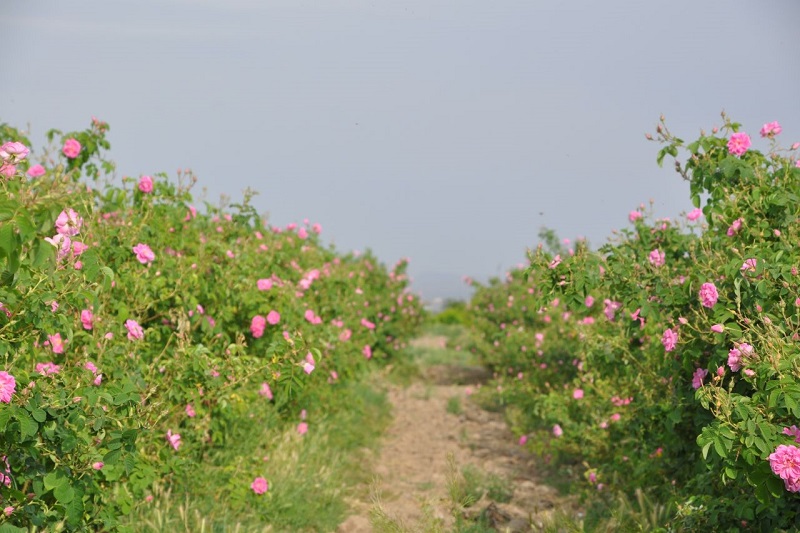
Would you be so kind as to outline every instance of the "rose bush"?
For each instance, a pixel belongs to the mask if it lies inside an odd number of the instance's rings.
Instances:
[[[105,159],[107,124],[94,119],[88,130],[63,134],[54,130],[47,135],[60,149],[45,152],[36,165],[31,160],[29,139],[13,128],[0,125],[1,157],[6,170],[0,182],[0,345],[0,450],[4,457],[0,493],[9,525],[113,530],[121,528],[121,518],[145,501],[155,483],[191,490],[200,473],[215,476],[215,490],[234,508],[253,505],[252,481],[268,474],[260,457],[243,457],[238,465],[215,464],[215,451],[246,437],[255,420],[290,429],[302,409],[311,423],[344,406],[336,401],[339,388],[397,355],[420,322],[422,310],[417,298],[408,292],[404,260],[388,271],[370,254],[342,254],[321,244],[319,224],[273,228],[251,207],[249,192],[240,204],[194,207],[190,189],[196,178],[189,172],[180,172],[176,183],[161,175],[122,179],[121,186],[112,184],[113,164]],[[266,317],[256,330],[250,327],[259,316]]]
[[[652,220],[644,205],[629,215],[630,225],[595,252],[581,241],[569,250],[551,235],[530,255],[528,266],[478,289],[471,303],[475,336],[473,346],[495,370],[497,386],[490,389],[495,400],[508,406],[509,418],[521,434],[542,436],[527,443],[583,479],[592,501],[609,501],[616,490],[632,496],[638,487],[673,506],[672,527],[726,529],[755,526],[769,530],[793,527],[798,519],[796,495],[800,474],[794,467],[796,427],[800,412],[800,292],[798,239],[800,231],[800,171],[796,144],[785,150],[775,141],[781,126],[773,122],[762,127],[763,151],[755,149],[750,137],[724,115],[722,126],[688,144],[671,134],[662,118],[653,139],[663,143],[657,162],[674,156],[676,170],[687,183],[694,208],[683,220]]]

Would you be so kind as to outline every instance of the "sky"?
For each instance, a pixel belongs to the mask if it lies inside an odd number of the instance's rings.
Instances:
[[[627,222],[628,211],[652,200],[656,216],[678,217],[691,208],[687,184],[667,165],[660,169],[654,161],[659,146],[644,139],[663,113],[672,132],[687,140],[719,123],[722,109],[756,139],[762,123],[780,121],[785,146],[800,140],[800,31],[800,4],[794,0],[764,2],[675,0],[670,2],[597,1],[411,0],[165,0],[113,1],[5,0],[0,18],[0,39],[5,59],[0,81],[0,121],[28,130],[39,149],[47,129],[76,130],[87,128],[93,115],[110,124],[111,159],[117,163],[117,176],[138,176],[190,167],[199,177],[197,194],[216,204],[221,193],[238,200],[246,187],[260,191],[252,203],[277,226],[308,219],[323,224],[323,239],[342,251],[371,249],[386,265],[408,256],[413,286],[425,299],[466,297],[465,275],[483,281],[521,263],[544,225],[565,238],[586,237],[596,247]]]

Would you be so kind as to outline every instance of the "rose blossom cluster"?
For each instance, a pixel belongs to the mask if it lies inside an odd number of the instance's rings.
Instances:
[[[773,472],[777,475],[784,481],[786,490],[790,492],[800,492],[800,449],[793,445],[779,445],[773,453],[769,455],[770,466]]]

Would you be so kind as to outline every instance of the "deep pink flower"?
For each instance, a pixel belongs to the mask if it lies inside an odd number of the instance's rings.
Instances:
[[[774,137],[782,132],[782,128],[778,122],[774,121],[763,125],[760,131],[760,135],[763,137]]]
[[[702,285],[699,292],[699,296],[701,303],[704,307],[711,308],[717,303],[718,299],[718,293],[717,289],[713,283],[706,282]]]
[[[519,437],[518,445],[522,446],[526,444],[528,439],[527,435],[523,435]]]
[[[181,437],[179,433],[172,433],[171,430],[167,430],[166,438],[171,446],[177,451],[181,444]]]
[[[185,408],[185,412],[188,417],[192,418],[196,416],[196,412],[191,403],[188,403]]]
[[[700,368],[697,368],[693,375],[692,382],[692,388],[697,389],[701,387],[704,379],[708,375],[708,370]]]
[[[74,236],[80,232],[80,229],[83,223],[83,219],[71,208],[61,212],[57,218],[55,224],[57,233],[66,236],[70,237]]]
[[[661,341],[664,347],[666,352],[670,352],[674,350],[677,344],[678,338],[677,333],[671,329],[666,329],[663,334]]]
[[[582,389],[578,388],[573,391],[573,398],[576,399],[582,399],[584,396],[584,392]]]
[[[93,321],[94,317],[92,311],[87,309],[81,310],[80,319],[84,329],[89,330],[93,330]]]
[[[82,242],[73,240],[71,244],[72,244],[72,252],[74,256],[79,256],[87,250],[89,246]]]
[[[641,219],[643,215],[640,211],[631,211],[628,216],[630,222],[635,222],[636,220]]]
[[[366,328],[371,330],[375,329],[375,324],[366,319],[362,319],[361,322],[362,326],[366,327]]]
[[[800,449],[793,445],[779,445],[773,453],[769,455],[770,466],[773,472],[780,477],[784,481],[786,490],[792,492],[796,492],[800,491]]]
[[[148,175],[143,175],[140,179],[138,184],[138,188],[142,193],[148,194],[152,192],[154,188],[154,183],[152,177]]]
[[[273,283],[271,279],[261,279],[257,280],[257,288],[262,291],[271,289],[273,285]]]
[[[718,333],[722,333],[724,330],[724,325],[722,324],[715,324],[710,327],[712,332]]]
[[[279,313],[275,310],[271,310],[268,314],[266,318],[267,322],[271,325],[277,325],[280,321],[281,318]]]
[[[131,319],[127,319],[124,324],[128,332],[127,336],[129,340],[141,340],[144,336],[144,332],[141,326],[135,321]]]
[[[751,140],[747,133],[741,132],[732,134],[727,144],[728,149],[730,153],[737,156],[741,156],[748,150],[751,145]]]
[[[97,373],[98,369],[91,361],[86,361],[88,362],[84,363],[84,368],[95,374]]]
[[[81,144],[74,138],[71,138],[66,140],[62,148],[62,151],[65,156],[71,159],[76,158],[79,154],[82,148]]]
[[[268,483],[265,478],[261,477],[256,477],[251,484],[251,488],[255,494],[263,494],[267,492],[269,487]]]
[[[753,258],[748,258],[750,259],[745,260],[740,269],[743,273],[750,272],[755,272],[757,267],[757,259]]]
[[[298,230],[298,236],[299,238],[304,240],[307,239],[308,235],[308,233],[306,229],[302,227]]]
[[[588,307],[592,307],[592,306],[594,302],[594,298],[590,295],[586,297],[584,302],[587,308]]]
[[[135,246],[132,249],[135,254],[138,261],[143,264],[147,264],[151,262],[155,259],[155,255],[151,248],[146,244],[140,243]]]
[[[254,338],[259,338],[263,336],[265,330],[267,319],[260,315],[255,315],[251,321],[250,330]]]
[[[795,437],[795,442],[800,442],[800,429],[795,425],[790,426],[792,427],[787,427],[783,429],[783,434]]]
[[[104,463],[101,461],[99,461],[92,464],[92,468],[96,470],[100,470],[104,467]]]
[[[39,177],[45,174],[46,172],[45,168],[41,164],[37,164],[32,166],[28,169],[27,174],[29,177],[34,178]]]
[[[741,228],[743,222],[743,218],[737,218],[731,225],[726,232],[727,236],[732,236],[736,234]]]
[[[14,394],[16,387],[16,379],[6,371],[0,371],[0,402],[6,403],[10,403],[12,395]]]
[[[554,424],[552,431],[554,436],[556,437],[560,437],[563,435],[563,431],[560,425],[556,424],[555,426]]]
[[[95,386],[99,386],[101,384],[103,376],[102,374],[97,374],[94,380],[93,379],[93,383]]]

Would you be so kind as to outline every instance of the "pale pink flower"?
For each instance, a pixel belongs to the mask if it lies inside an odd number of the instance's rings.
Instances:
[[[792,427],[788,427],[784,428],[782,432],[786,435],[795,437],[795,442],[796,442],[800,443],[800,429],[795,425],[790,426]]]
[[[23,144],[19,142],[15,142],[7,142],[0,146],[0,159],[9,164],[14,164],[25,159],[29,153],[29,149]]]
[[[711,331],[717,333],[723,333],[724,329],[724,325],[722,324],[716,324],[711,326]]]
[[[72,241],[72,251],[73,255],[78,256],[79,256],[89,248],[89,246],[84,243],[77,241]]]
[[[272,400],[273,398],[273,394],[270,387],[268,383],[264,382],[263,382],[259,391],[260,395],[267,398],[268,400]]]
[[[322,226],[318,223],[316,223],[312,225],[312,231],[317,234],[320,234],[322,230]]]
[[[140,179],[138,185],[138,189],[143,193],[148,194],[152,192],[154,188],[154,183],[152,177],[148,175],[143,175]]]
[[[707,282],[702,285],[699,292],[699,296],[701,303],[704,307],[711,308],[717,303],[718,299],[718,292],[716,287],[713,283]]]
[[[576,399],[582,399],[584,396],[584,392],[582,389],[578,388],[573,391],[573,398]]]
[[[298,230],[298,238],[305,240],[308,236],[308,233],[306,229],[302,227]]]
[[[96,470],[100,470],[104,467],[104,463],[101,461],[99,461],[92,464],[92,468]]]
[[[757,267],[757,259],[753,258],[749,258],[743,263],[740,269],[743,273],[750,272],[755,272]]]
[[[45,174],[46,172],[45,168],[41,164],[37,164],[32,166],[28,169],[27,174],[29,177],[34,178],[39,177]]]
[[[631,211],[628,216],[630,222],[632,223],[639,219],[641,219],[643,215],[640,211]]]
[[[16,174],[16,165],[9,164],[2,162],[4,163],[0,163],[0,175],[9,178],[13,178]]]
[[[677,344],[678,338],[678,334],[671,329],[666,329],[663,334],[661,341],[664,347],[666,352],[670,352],[674,350]]]
[[[48,335],[48,340],[52,349],[53,353],[58,354],[62,354],[64,351],[64,344],[63,340],[60,335],[60,333],[57,333],[53,335]]]
[[[127,319],[124,324],[128,332],[127,336],[129,340],[141,340],[144,336],[144,332],[142,327],[135,321],[131,319]]]
[[[310,374],[314,371],[315,367],[315,361],[313,355],[309,352],[306,356],[305,361],[303,365],[303,369],[306,374]]]
[[[740,350],[736,348],[732,348],[729,352],[727,363],[733,372],[738,372],[741,368],[741,360],[742,354]]]
[[[83,328],[87,330],[93,330],[93,323],[94,317],[92,311],[87,309],[81,310],[80,318]]]
[[[703,379],[708,375],[708,370],[701,368],[697,368],[693,375],[692,382],[692,388],[696,389],[700,388],[703,384]]]
[[[261,477],[256,477],[250,486],[254,493],[258,495],[263,494],[267,492],[269,487],[268,483],[265,478]]]
[[[38,373],[44,376],[47,376],[52,374],[56,374],[60,372],[61,367],[51,362],[41,363],[36,364],[35,369]]]
[[[620,302],[613,301],[609,299],[604,299],[604,313],[608,320],[613,321],[615,318],[616,311],[622,308],[622,303]]]
[[[7,518],[9,516],[14,512],[15,508],[12,506],[8,506],[4,508],[3,512]]]
[[[103,374],[97,374],[94,380],[93,379],[93,383],[95,386],[99,386],[101,384],[103,376]]]
[[[262,291],[271,289],[273,285],[273,281],[270,279],[261,279],[257,280],[257,288]]]
[[[741,156],[748,150],[751,145],[751,140],[747,133],[741,132],[732,134],[727,144],[728,149],[730,153],[737,156]]]
[[[553,427],[552,431],[554,436],[556,437],[560,437],[563,435],[563,431],[559,424],[555,424]]]
[[[297,433],[301,435],[303,435],[307,433],[308,429],[308,424],[305,422],[300,422],[297,426]]]
[[[662,267],[665,263],[665,253],[657,249],[653,249],[650,253],[648,258],[650,263],[655,267]]]
[[[268,314],[266,318],[267,322],[271,325],[277,325],[280,321],[280,314],[276,311],[275,310],[271,310]]]
[[[171,430],[167,430],[166,438],[171,446],[177,451],[181,444],[181,437],[179,433],[172,433]]]
[[[621,415],[619,413],[615,413],[611,415],[610,420],[615,422],[620,420],[621,419]]]
[[[44,238],[44,240],[54,246],[57,250],[57,258],[59,261],[66,257],[70,253],[71,247],[71,239],[67,236],[58,232],[54,237],[48,237]]]
[[[57,233],[69,237],[74,236],[80,232],[80,229],[83,223],[83,219],[72,209],[71,208],[62,211],[57,218],[55,224]]]
[[[782,128],[778,122],[774,121],[763,125],[760,131],[761,137],[774,137],[782,132]]]
[[[88,362],[84,363],[84,368],[95,374],[97,373],[98,369],[95,364],[90,361],[86,361]]]
[[[365,345],[362,351],[363,354],[366,359],[370,359],[372,356],[372,350],[370,345]]]
[[[17,381],[12,375],[5,371],[0,371],[0,402],[7,403],[11,403],[11,397],[17,389]]]
[[[555,269],[562,261],[562,260],[559,254],[557,254],[549,264],[548,267],[550,269]]]
[[[140,243],[135,246],[132,249],[135,254],[138,261],[143,264],[147,264],[151,262],[155,259],[155,255],[151,248],[146,244]]]
[[[185,412],[188,417],[192,418],[196,416],[196,412],[191,403],[188,403],[185,408]]]
[[[255,315],[251,321],[250,330],[254,338],[259,338],[263,336],[265,330],[267,319],[260,315]]]
[[[81,144],[74,138],[71,138],[66,140],[62,148],[62,153],[67,157],[71,159],[76,158],[79,154],[82,148]]]
[[[594,298],[590,295],[585,298],[585,302],[586,307],[592,307],[594,302]]]
[[[687,214],[687,219],[691,221],[695,221],[700,218],[703,214],[702,210],[699,208],[695,208]]]
[[[361,322],[362,326],[366,327],[368,329],[372,330],[376,327],[374,323],[366,319],[362,319]]]
[[[340,332],[339,339],[341,342],[345,342],[351,338],[352,332],[350,329],[344,329],[341,334]]]

